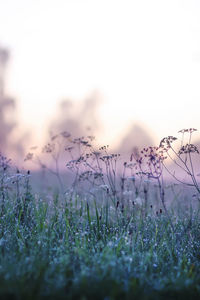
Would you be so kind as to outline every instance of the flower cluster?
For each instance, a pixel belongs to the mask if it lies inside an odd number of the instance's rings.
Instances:
[[[187,129],[183,129],[177,132],[182,133],[193,133],[193,132],[198,130],[194,128],[191,128]]]
[[[136,169],[140,168],[139,169],[139,172],[137,172],[138,174],[147,175],[149,179],[150,178],[157,178],[161,176],[162,172],[162,165],[163,161],[167,158],[164,154],[164,152],[162,148],[158,147],[149,147],[147,148],[143,148],[143,150],[139,153],[141,153],[140,156],[141,157],[135,158],[137,164]]]
[[[191,153],[195,153],[199,154],[199,150],[198,149],[195,145],[191,144],[187,144],[183,146],[182,146],[179,151],[178,153],[179,155],[184,154]]]
[[[24,161],[32,160],[33,158],[33,153],[31,153],[29,152],[24,159]]]
[[[88,170],[83,172],[79,175],[79,179],[80,181],[91,180],[95,180],[103,178],[103,173],[91,171]]]
[[[117,159],[120,155],[121,154],[112,154],[108,155],[105,155],[99,158],[103,161],[108,161],[113,159]]]
[[[86,146],[90,148],[91,147],[93,146],[89,143],[89,141],[83,137],[79,138],[75,138],[72,142],[74,144]]]
[[[50,153],[54,152],[55,148],[55,144],[53,143],[48,143],[48,144],[44,146],[42,152],[45,153]]]
[[[177,138],[173,136],[167,136],[169,137],[165,137],[161,140],[160,145],[159,147],[163,149],[164,150],[169,150],[167,149],[171,148],[171,144],[176,140],[177,140]]]
[[[67,168],[73,170],[71,169],[76,169],[78,165],[79,165],[83,162],[85,162],[85,160],[84,156],[80,156],[79,158],[75,159],[69,161],[66,165]]]
[[[11,159],[8,159],[8,158],[4,156],[0,153],[0,168],[4,171],[5,171],[9,168],[11,163]]]

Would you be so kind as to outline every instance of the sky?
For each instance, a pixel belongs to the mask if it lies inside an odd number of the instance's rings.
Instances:
[[[35,134],[35,139],[41,138],[49,121],[57,113],[59,101],[70,98],[74,101],[80,101],[95,91],[101,95],[102,103],[99,108],[99,117],[102,128],[102,138],[107,142],[116,142],[131,126],[134,122],[142,125],[157,142],[166,135],[176,135],[177,131],[183,128],[194,127],[200,129],[200,1],[190,0],[185,1],[173,0],[83,0],[0,0],[0,45],[8,48],[12,54],[7,74],[7,91],[18,100],[18,110],[21,123],[27,128],[31,128]]]

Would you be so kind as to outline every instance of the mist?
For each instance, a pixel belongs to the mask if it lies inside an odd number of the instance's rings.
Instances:
[[[6,84],[6,72],[10,56],[9,51],[5,48],[0,45],[0,151],[5,155],[10,156],[16,160],[14,161],[21,161],[24,154],[25,138],[27,139],[28,135],[19,131],[19,123],[17,117],[17,105],[16,100],[7,93]]]
[[[37,145],[37,156],[42,162],[43,166],[50,163],[50,157],[44,154],[44,149],[45,145],[56,143],[54,142],[55,137],[60,135],[70,137],[70,140],[66,140],[62,144],[61,148],[56,148],[55,151],[62,151],[59,155],[60,165],[63,171],[65,169],[66,163],[70,158],[69,153],[66,155],[65,148],[70,147],[72,139],[85,138],[93,136],[97,139],[93,143],[95,150],[104,145],[99,143],[99,136],[102,141],[105,130],[101,117],[101,108],[104,101],[104,96],[101,91],[95,90],[79,101],[71,97],[57,102],[57,105],[53,115],[46,120],[46,125],[43,129],[45,133],[45,139]],[[20,167],[33,168],[30,164],[24,162],[27,153],[34,154],[33,142],[32,138],[34,130],[32,132],[25,129],[29,127],[20,120],[20,115],[18,111],[17,99],[9,95],[7,88],[7,70],[9,63],[10,55],[9,50],[4,47],[0,46],[0,150],[2,154],[12,158],[14,164],[18,164]],[[121,161],[129,161],[131,155],[136,149],[140,150],[145,147],[156,146],[154,138],[147,128],[132,119],[132,124],[118,136],[114,145],[109,143],[109,151],[112,153],[117,153],[121,154]],[[169,169],[174,169],[174,172],[181,178],[183,177],[182,170],[172,163],[169,165]],[[199,159],[196,153],[193,161],[195,173],[199,172],[198,167]],[[196,135],[196,144],[199,149],[199,139]],[[37,169],[41,167],[41,164],[33,166]],[[77,158],[80,153],[76,152],[75,157]]]
[[[59,105],[59,109],[56,113],[52,120],[49,121],[48,130],[50,136],[66,131],[75,138],[78,138],[84,136],[93,134],[93,135],[97,136],[101,129],[101,125],[99,119],[99,107],[101,103],[101,95],[97,92],[92,92],[91,95],[79,102],[72,101],[74,99],[69,99],[61,101]]]

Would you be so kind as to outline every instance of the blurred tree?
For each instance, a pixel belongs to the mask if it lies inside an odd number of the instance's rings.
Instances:
[[[21,141],[16,142],[16,140],[13,135],[13,131],[17,124],[15,120],[16,108],[16,103],[14,99],[10,97],[6,94],[6,87],[5,83],[6,79],[6,70],[10,55],[8,50],[0,46],[0,151],[4,153],[2,154],[16,156],[16,154],[21,154],[23,150],[23,145],[22,147]]]
[[[116,149],[117,152],[124,155],[128,155],[129,159],[130,158],[130,154],[137,149],[140,150],[145,147],[153,146],[154,144],[152,139],[150,135],[147,130],[146,130],[141,126],[139,124],[135,123],[130,128],[122,139],[117,148]]]
[[[52,133],[58,133],[63,131],[67,131],[75,138],[87,135],[96,134],[98,133],[99,125],[98,116],[99,118],[99,105],[101,102],[101,96],[98,91],[94,91],[89,97],[80,102],[76,102],[68,100],[65,100],[60,103],[60,109],[58,114],[55,119],[51,121],[51,123],[48,130]]]

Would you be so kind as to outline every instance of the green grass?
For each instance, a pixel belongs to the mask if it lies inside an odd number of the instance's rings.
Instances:
[[[180,198],[168,211],[175,230],[172,230],[168,216],[150,207],[150,202],[142,206],[136,205],[125,205],[123,212],[104,194],[104,202],[100,202],[95,196],[83,196],[74,193],[73,198],[56,194],[47,194],[42,198],[34,193],[29,185],[23,186],[21,182],[21,194],[17,197],[15,189],[11,191],[3,189],[5,200],[1,207],[0,230],[0,299],[126,299],[197,299],[200,295],[200,223],[198,206],[190,209],[190,205],[183,206]]]

